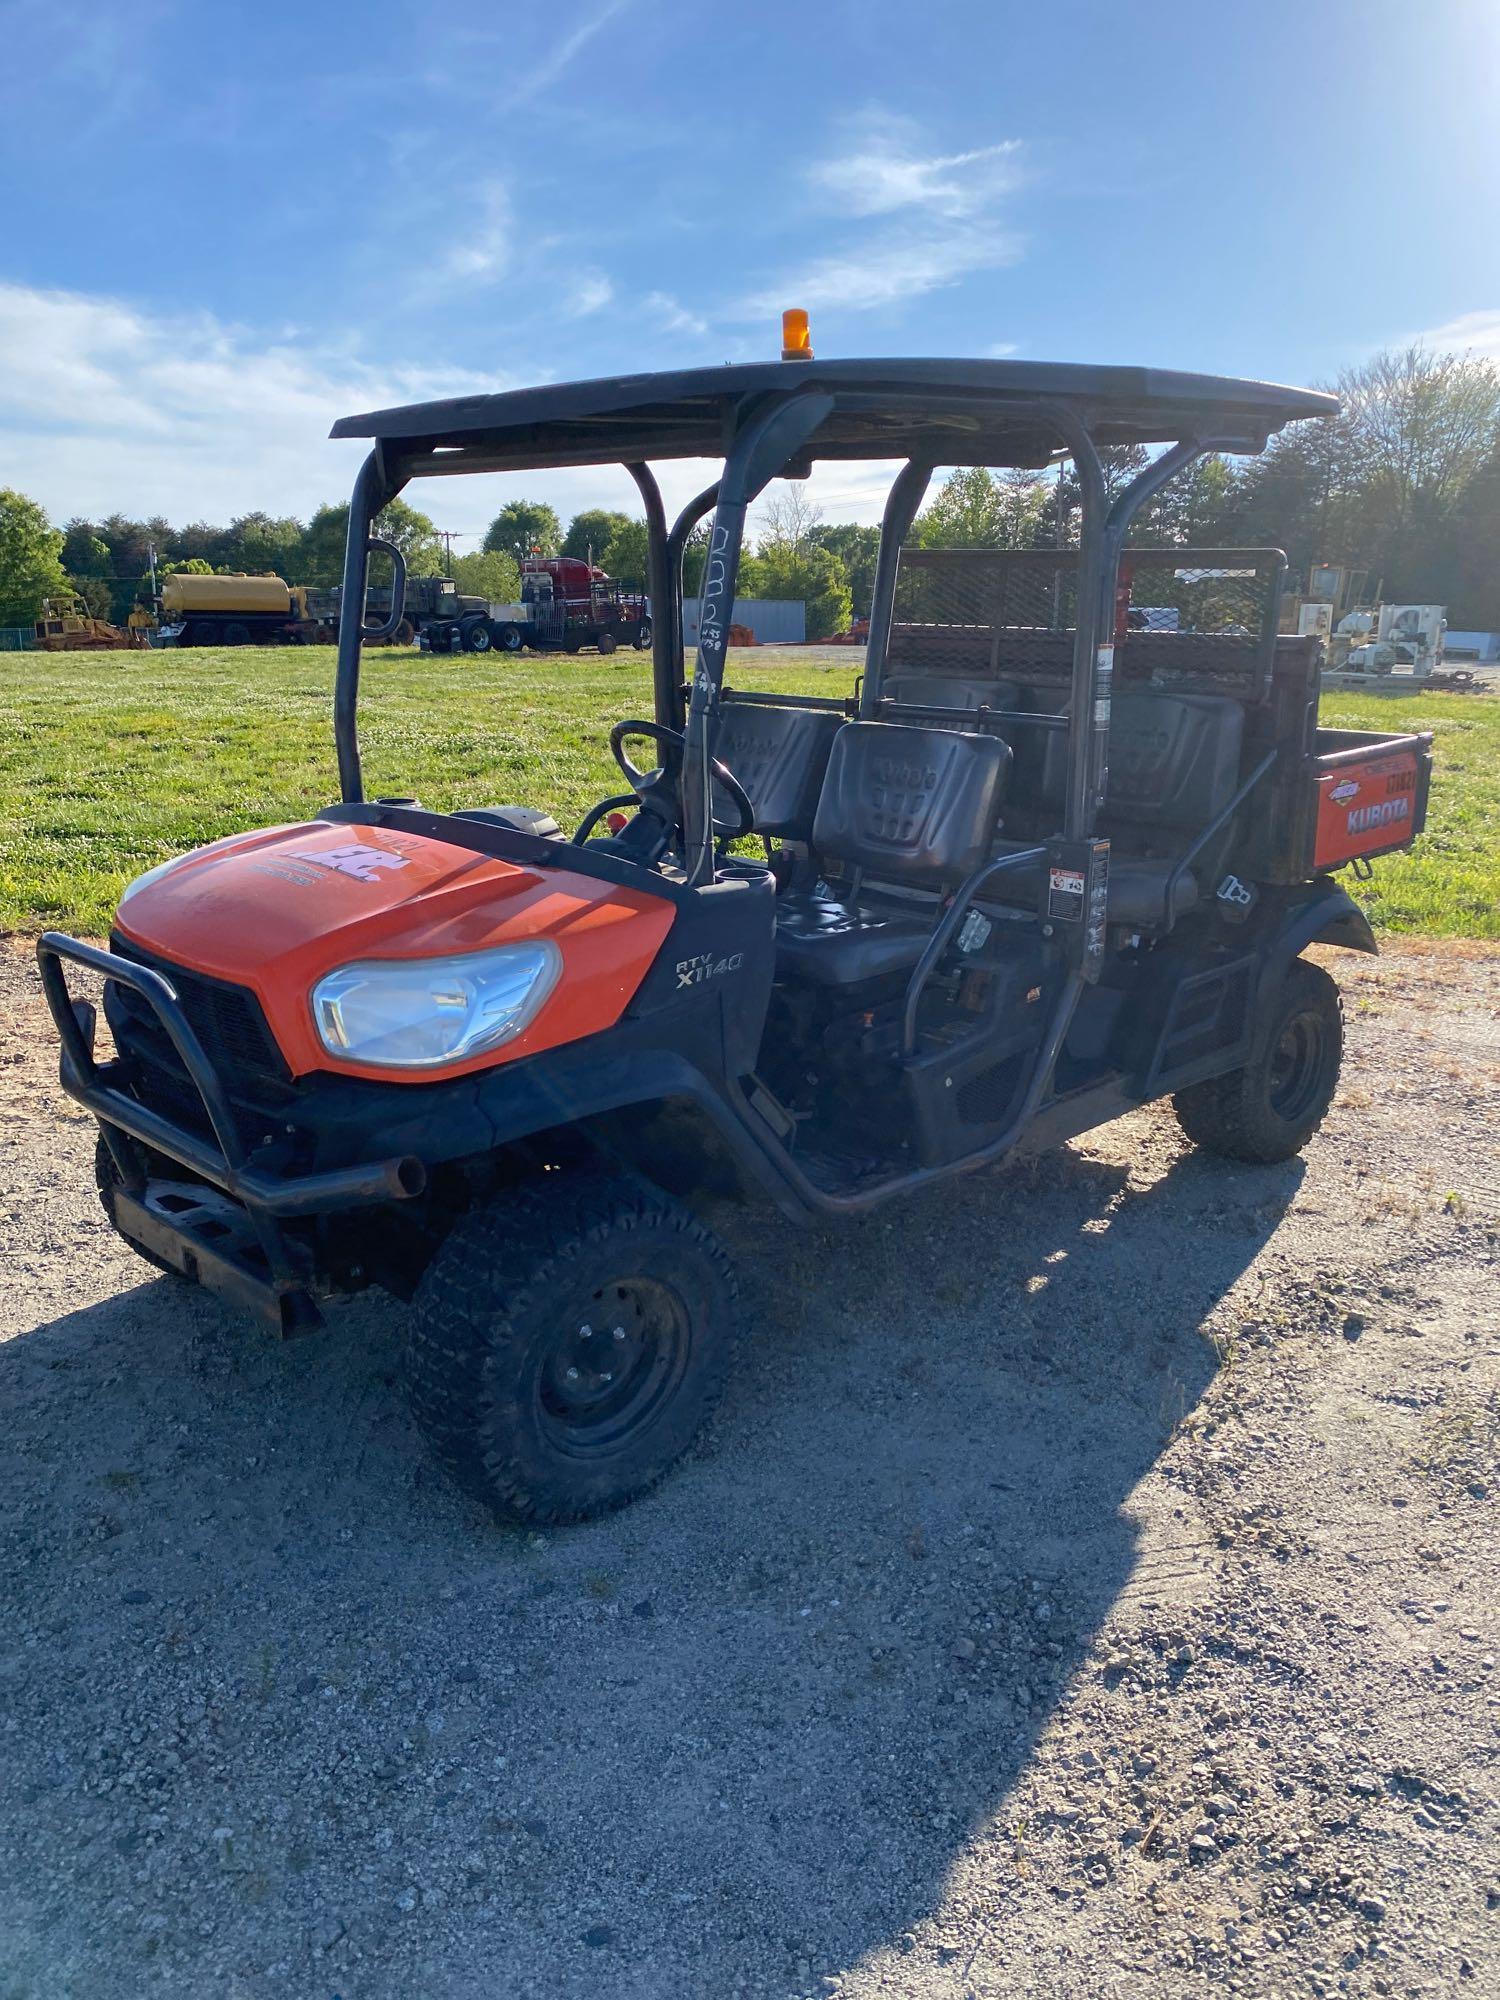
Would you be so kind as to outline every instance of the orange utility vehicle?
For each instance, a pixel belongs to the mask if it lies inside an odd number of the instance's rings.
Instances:
[[[98,1186],[123,1237],[160,1268],[207,1285],[288,1333],[313,1326],[326,1302],[376,1283],[412,1303],[411,1394],[440,1460],[470,1492],[507,1515],[559,1520],[613,1507],[646,1488],[683,1451],[714,1404],[731,1366],[734,1285],[721,1248],[691,1199],[697,1186],[738,1185],[790,1221],[860,1214],[1169,1096],[1189,1137],[1250,1164],[1285,1159],[1308,1141],[1340,1073],[1341,1021],[1332,979],[1300,954],[1314,942],[1373,952],[1368,922],[1330,872],[1411,842],[1423,825],[1430,756],[1427,738],[1322,730],[1317,641],[1277,636],[1277,551],[1131,550],[1128,530],[1142,502],[1203,452],[1251,453],[1288,422],[1330,415],[1333,397],[1294,388],[1141,369],[1009,361],[813,361],[795,328],[781,363],[710,368],[482,395],[347,418],[336,435],[372,443],[354,488],[342,602],[364,605],[372,548],[394,556],[393,598],[384,625],[342,623],[334,723],[341,797],[298,824],[250,831],[162,864],[122,898],[108,950],[49,933],[39,956],[62,1044],[62,1082],[99,1120]],[[411,479],[543,466],[623,463],[636,479],[650,528],[654,714],[620,721],[609,737],[624,784],[568,834],[538,807],[482,797],[439,811],[397,794],[399,771],[368,785],[356,728],[362,649],[402,617],[402,565],[370,525]],[[805,477],[813,461],[902,460],[886,506],[863,673],[856,687],[826,697],[757,694],[725,680],[728,631],[747,508],[778,477]],[[1083,496],[1078,546],[1060,552],[922,551],[905,545],[934,467],[1047,466],[1066,456]],[[699,642],[689,673],[681,644],[681,561],[692,529],[712,512]],[[720,478],[668,525],[650,461],[720,457]],[[94,1009],[68,989],[74,967],[101,975],[114,1055],[96,1054]],[[1101,452],[1138,443],[1155,456],[1113,497]]]

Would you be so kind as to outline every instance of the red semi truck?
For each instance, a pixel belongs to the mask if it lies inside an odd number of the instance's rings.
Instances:
[[[623,589],[596,565],[577,558],[531,556],[522,561],[521,603],[490,606],[490,626],[493,645],[515,653],[522,649],[579,651],[588,646],[607,654],[626,644],[642,650],[651,644],[650,602],[644,595]]]
[[[433,625],[422,633],[421,643],[432,651],[485,651],[495,648],[515,653],[523,649],[577,652],[591,646],[608,655],[624,644],[647,649],[652,637],[650,601],[645,596],[622,588],[597,566],[577,558],[531,556],[521,564],[521,601],[509,604],[489,603],[487,616],[469,616],[453,626]]]

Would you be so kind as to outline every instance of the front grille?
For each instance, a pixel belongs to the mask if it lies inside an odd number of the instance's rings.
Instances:
[[[273,1095],[289,1083],[289,1072],[256,997],[249,989],[184,969],[115,934],[110,946],[118,956],[164,974],[175,988],[188,1021],[211,1065],[231,1094],[264,1097],[269,1089]],[[110,981],[105,1012],[122,1053],[141,1057],[157,1068],[171,1072],[192,1090],[151,1002],[126,986]]]

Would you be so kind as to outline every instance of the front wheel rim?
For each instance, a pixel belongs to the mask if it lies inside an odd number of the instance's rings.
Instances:
[[[1272,1110],[1285,1122],[1296,1125],[1316,1107],[1323,1083],[1326,1028],[1320,1016],[1312,1010],[1301,1010],[1287,1020],[1270,1056],[1269,1095]]]
[[[572,1458],[601,1459],[627,1448],[656,1423],[679,1389],[688,1369],[693,1346],[691,1320],[686,1303],[673,1287],[654,1279],[632,1277],[609,1281],[595,1290],[544,1357],[537,1382],[537,1409],[542,1428],[555,1449]]]

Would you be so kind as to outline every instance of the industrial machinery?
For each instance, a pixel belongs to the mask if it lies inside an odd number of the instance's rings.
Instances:
[[[1425,820],[1430,738],[1318,727],[1319,641],[1278,635],[1279,551],[1130,551],[1127,530],[1141,505],[1205,452],[1258,453],[1285,424],[1334,412],[1333,396],[1267,384],[1137,368],[992,360],[812,360],[802,316],[788,316],[783,360],[562,385],[372,412],[334,427],[371,443],[351,503],[342,602],[364,606],[372,523],[411,479],[591,462],[628,467],[649,523],[654,714],[617,720],[608,741],[623,784],[566,836],[538,804],[424,809],[390,772],[368,785],[358,729],[363,644],[400,623],[406,581],[400,559],[385,620],[342,619],[333,721],[342,796],[300,824],[249,830],[152,868],[121,899],[108,949],[50,932],[38,949],[67,1091],[99,1120],[98,1189],[115,1228],[157,1268],[203,1284],[288,1333],[314,1326],[327,1302],[373,1283],[412,1303],[409,1394],[438,1459],[471,1495],[511,1518],[579,1519],[640,1495],[684,1452],[721,1395],[734,1355],[734,1288],[726,1251],[684,1195],[731,1176],[766,1209],[760,1230],[861,1215],[1168,1097],[1192,1143],[1251,1166],[1290,1159],[1330,1107],[1343,1055],[1338,988],[1306,946],[1376,950],[1372,930],[1333,872],[1412,842]],[[824,461],[892,459],[862,676],[826,697],[756,693],[725,678],[746,511],[769,482]],[[912,549],[906,541],[936,465],[1044,467],[1067,455],[1082,493],[1079,547],[1026,552]],[[685,538],[713,511],[695,661],[683,660],[680,581]],[[719,477],[669,527],[652,459],[720,459]],[[74,966],[100,977],[114,1054],[96,1053],[94,1007],[68,990]],[[1112,493],[1103,449],[1160,448]],[[1179,612],[1174,629],[1132,624],[1130,594]],[[1003,1229],[1007,1194],[991,1179],[980,1198]]]
[[[126,630],[91,615],[82,599],[75,596],[45,598],[34,628],[36,648],[49,651],[113,650],[135,649],[147,644],[144,634],[138,634],[134,619]]]
[[[1445,606],[1381,603],[1378,583],[1368,572],[1334,564],[1315,564],[1310,568],[1305,595],[1288,597],[1283,604],[1281,629],[1319,637],[1324,642],[1326,675],[1330,685],[1366,683],[1396,674],[1403,685],[1423,684],[1441,669],[1446,631]],[[1367,591],[1371,601],[1360,601]]]

